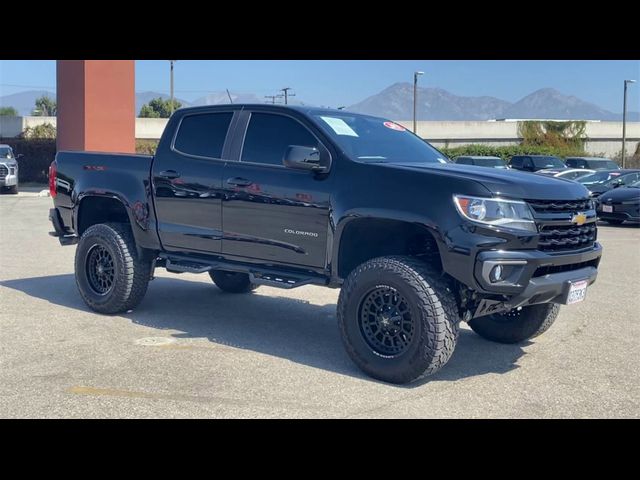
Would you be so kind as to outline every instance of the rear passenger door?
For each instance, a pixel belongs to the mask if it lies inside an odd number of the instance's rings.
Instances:
[[[190,113],[180,119],[174,136],[169,145],[163,145],[154,159],[152,177],[159,236],[164,248],[170,251],[190,251],[198,253],[220,253],[222,242],[222,175],[225,161],[226,141],[235,112],[215,110]]]
[[[224,254],[246,258],[323,268],[326,264],[328,231],[329,227],[330,184],[332,179],[332,172],[319,176],[312,172],[284,167],[283,156],[290,145],[319,147],[319,138],[297,118],[281,112],[255,111],[244,113],[248,119],[239,161],[226,163],[223,178],[225,196],[223,204],[224,237],[222,247]],[[242,138],[241,129],[239,121],[238,137]]]

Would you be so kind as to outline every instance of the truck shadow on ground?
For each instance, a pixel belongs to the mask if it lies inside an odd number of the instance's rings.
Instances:
[[[374,381],[364,374],[351,362],[343,348],[335,316],[335,304],[317,305],[296,299],[286,298],[286,289],[278,296],[265,294],[259,289],[252,294],[236,295],[222,292],[211,283],[161,277],[151,282],[145,298],[134,311],[121,315],[133,322],[158,330],[157,336],[170,336],[176,339],[206,339],[211,342],[254,351],[287,359],[294,362],[362,379]],[[411,388],[432,382],[449,381],[487,374],[503,374],[518,368],[517,361],[525,352],[521,345],[500,345],[483,340],[465,327],[461,332],[457,348],[450,362],[437,374],[409,386]],[[60,306],[92,313],[78,295],[73,274],[1,281],[1,285]],[[163,335],[162,330],[180,331]],[[103,321],[110,321],[106,315]]]

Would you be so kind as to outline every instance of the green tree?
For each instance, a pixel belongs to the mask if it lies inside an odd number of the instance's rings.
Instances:
[[[26,127],[24,131],[22,132],[21,137],[27,139],[55,139],[57,134],[56,128],[52,124],[48,123],[44,123],[33,127]]]
[[[35,100],[35,109],[31,112],[35,116],[56,116],[57,112],[57,106],[56,101],[45,95],[40,97]]]
[[[138,117],[145,118],[169,118],[171,114],[171,99],[154,98],[146,104],[142,106]],[[174,99],[173,102],[173,112],[182,106],[180,102]]]
[[[13,107],[0,107],[0,116],[18,116],[18,114],[17,110]]]

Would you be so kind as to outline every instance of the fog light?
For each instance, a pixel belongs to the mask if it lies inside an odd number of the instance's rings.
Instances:
[[[490,275],[490,280],[493,284],[502,280],[503,269],[502,265],[497,265],[491,270]]]

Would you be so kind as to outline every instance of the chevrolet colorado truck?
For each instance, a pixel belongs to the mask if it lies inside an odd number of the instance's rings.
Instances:
[[[545,332],[558,317],[559,305],[580,302],[595,279],[602,249],[597,240],[596,213],[587,188],[575,182],[512,171],[453,164],[442,153],[400,125],[389,120],[341,111],[300,107],[237,104],[180,109],[170,118],[154,156],[60,151],[50,168],[50,191],[55,205],[49,216],[61,245],[77,244],[74,275],[80,295],[91,309],[108,315],[134,309],[142,299],[157,267],[171,272],[207,273],[223,292],[248,293],[261,284],[289,289],[310,284],[340,289],[336,317],[348,355],[367,375],[391,383],[408,383],[434,373],[446,364],[455,349],[460,322],[467,322],[476,333],[489,340],[506,343],[522,342]]]

